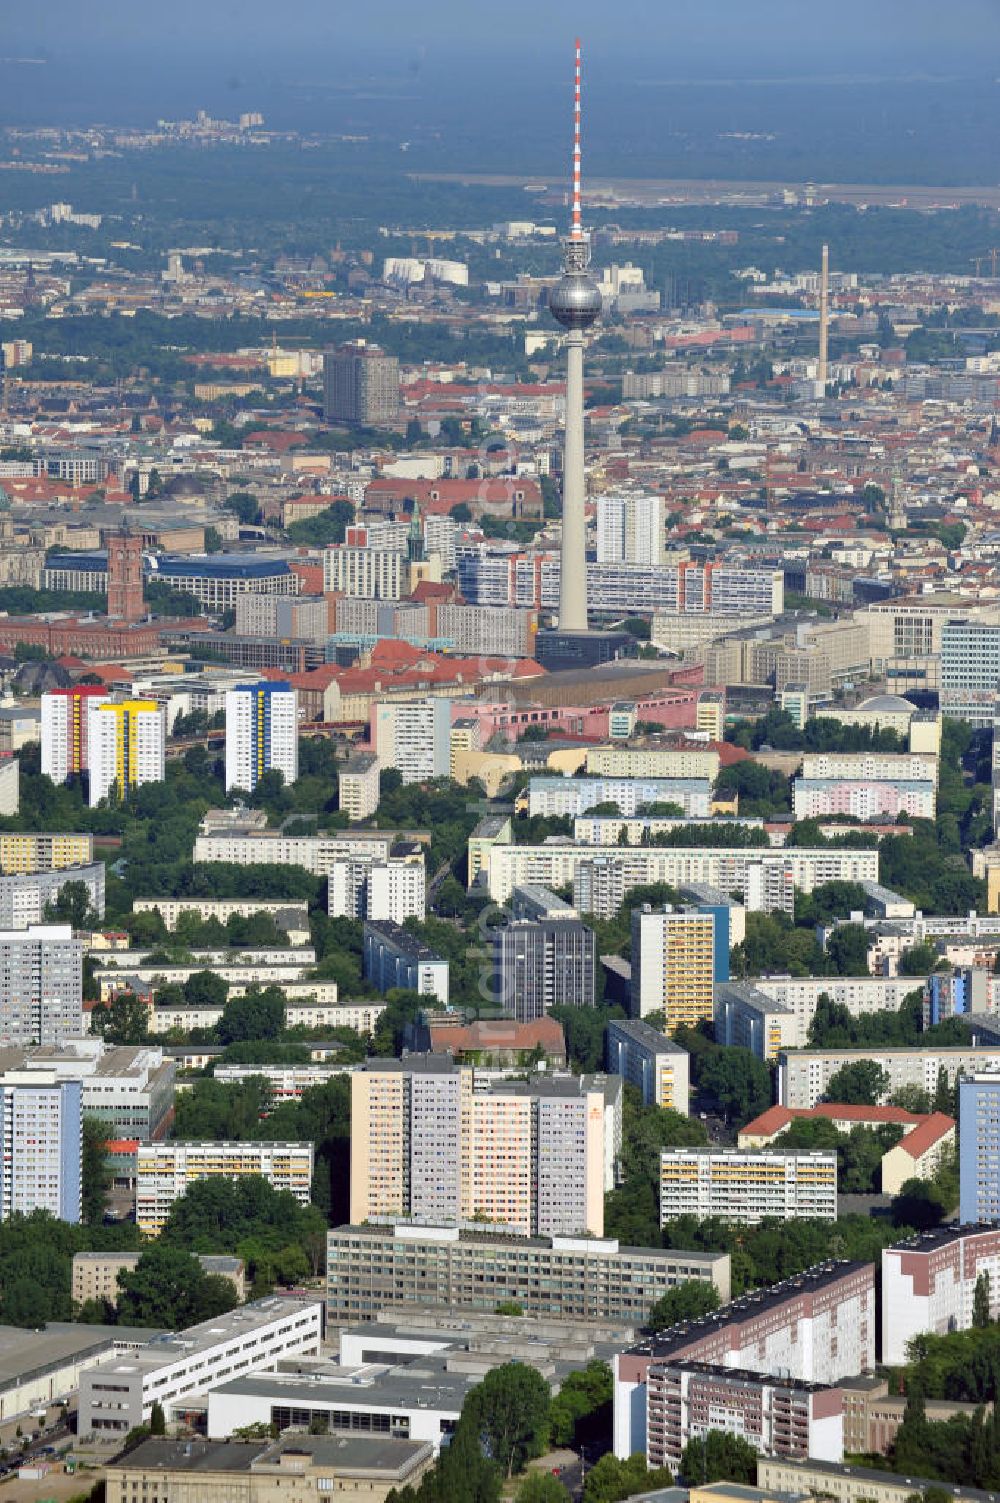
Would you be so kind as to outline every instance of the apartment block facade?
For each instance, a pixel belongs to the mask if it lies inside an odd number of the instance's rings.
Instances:
[[[91,711],[89,723],[89,804],[94,808],[116,788],[120,797],[127,797],[130,791],[146,783],[163,781],[165,773],[166,710],[154,700],[127,700],[120,702],[104,702]]]
[[[546,1014],[555,1005],[590,1006],[594,1005],[597,963],[595,933],[575,917],[532,920],[514,920],[492,932],[492,978],[494,993],[505,1013],[519,1022],[530,1022]]]
[[[906,1085],[917,1085],[933,1096],[941,1074],[952,1086],[960,1074],[967,1077],[983,1072],[1000,1073],[1000,1045],[970,1046],[904,1047],[830,1050],[807,1048],[779,1052],[777,1060],[777,1091],[779,1104],[795,1108],[815,1106],[825,1093],[830,1079],[844,1064],[863,1059],[873,1059],[887,1074],[886,1100]]]
[[[80,1081],[60,1080],[54,1071],[9,1070],[0,1077],[0,1220],[41,1210],[65,1222],[77,1223],[81,1220],[82,1168],[82,1097]]]
[[[79,684],[72,687],[48,691],[41,696],[41,772],[58,785],[85,774],[89,767],[89,714],[92,709],[111,698],[103,685]]]
[[[238,1178],[248,1176],[264,1177],[277,1191],[289,1191],[302,1205],[309,1202],[314,1162],[314,1144],[308,1143],[269,1142],[167,1142],[139,1145],[137,1151],[136,1223],[146,1235],[157,1236],[167,1221],[172,1205],[193,1183],[209,1177]]]
[[[520,1235],[577,1236],[603,1234],[603,1196],[612,1185],[621,1132],[621,1082],[600,1077],[540,1076],[524,1081],[492,1081],[486,1090],[474,1090],[474,1071],[445,1055],[411,1054],[400,1060],[369,1061],[352,1075],[351,1174],[351,1222],[405,1220],[427,1225],[456,1225],[481,1219]]]
[[[387,1306],[493,1312],[504,1301],[518,1302],[526,1317],[643,1323],[656,1300],[680,1283],[694,1280],[713,1284],[724,1303],[730,1294],[730,1260],[728,1254],[622,1247],[614,1239],[502,1236],[487,1229],[365,1225],[338,1226],[328,1234],[327,1273],[327,1311],[330,1324],[374,1319]]]
[[[783,1220],[810,1219],[837,1220],[837,1156],[834,1151],[808,1150],[679,1148],[660,1151],[660,1225],[682,1216],[714,1217],[744,1225],[754,1225],[767,1218]]]
[[[909,1343],[920,1335],[942,1335],[972,1328],[976,1283],[985,1274],[992,1318],[1000,1316],[1000,1226],[972,1224],[935,1227],[908,1241],[883,1250],[881,1269],[881,1356],[884,1364],[905,1364]]]
[[[227,793],[235,788],[251,793],[267,771],[281,772],[285,785],[295,783],[298,775],[298,708],[296,691],[286,682],[265,680],[255,684],[243,685],[228,691],[225,698],[226,735],[225,774]]]
[[[332,866],[327,878],[328,912],[330,916],[386,921],[401,925],[410,917],[421,919],[425,918],[426,874],[422,855],[392,858],[383,862],[358,859],[337,861]]]
[[[71,926],[41,924],[18,930],[0,931],[0,1043],[17,1045],[56,1044],[82,1033],[82,944],[74,939]]]
[[[606,1034],[606,1065],[608,1073],[620,1075],[624,1082],[640,1090],[645,1105],[669,1109],[686,1116],[689,1112],[689,1056],[687,1051],[647,1023],[640,1020],[615,1020],[608,1023]]]
[[[665,1031],[670,1033],[682,1026],[693,1026],[712,1017],[715,956],[715,917],[709,913],[671,909],[655,910],[645,905],[632,913],[632,961],[630,1007],[632,1016],[642,1018],[651,1014],[663,1013]]]
[[[691,1362],[813,1384],[836,1385],[840,1379],[874,1369],[876,1350],[875,1271],[873,1263],[832,1261],[807,1270],[786,1281],[737,1300],[699,1321],[682,1323],[658,1335],[640,1341],[614,1358],[614,1451],[621,1459],[647,1449],[647,1383],[655,1363]]]
[[[384,993],[394,988],[402,988],[435,997],[441,1005],[447,1007],[449,995],[449,963],[415,935],[391,920],[365,922],[363,940],[363,975],[379,991]]]

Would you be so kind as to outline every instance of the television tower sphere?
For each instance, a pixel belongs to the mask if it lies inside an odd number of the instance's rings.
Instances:
[[[588,329],[600,315],[602,304],[601,294],[596,282],[583,270],[568,270],[549,294],[548,305],[552,316],[566,329]]]

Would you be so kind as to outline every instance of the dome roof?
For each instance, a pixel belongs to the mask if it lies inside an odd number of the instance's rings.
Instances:
[[[892,694],[881,694],[870,697],[857,706],[858,710],[866,712],[877,712],[901,714],[912,714],[916,712],[917,707],[910,701],[900,696]]]

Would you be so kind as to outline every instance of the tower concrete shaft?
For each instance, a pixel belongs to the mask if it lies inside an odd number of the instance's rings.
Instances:
[[[820,396],[825,395],[828,376],[828,347],[829,247],[824,243],[822,250],[820,287],[820,307],[819,342],[817,384]]]
[[[562,631],[586,631],[588,624],[585,530],[585,493],[583,359],[584,335],[581,329],[570,329],[566,335],[566,387],[559,625]]]

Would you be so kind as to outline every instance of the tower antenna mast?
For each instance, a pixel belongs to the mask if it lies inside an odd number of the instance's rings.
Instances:
[[[584,632],[588,629],[585,531],[585,494],[583,357],[584,333],[601,314],[601,292],[588,274],[589,248],[582,226],[581,161],[581,44],[578,38],[575,43],[571,220],[569,234],[564,243],[563,276],[548,298],[551,314],[566,331],[566,381],[559,631]]]

